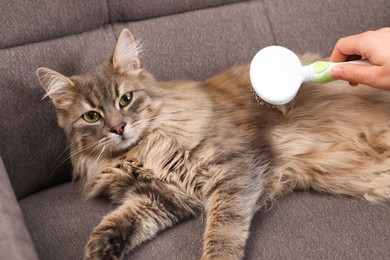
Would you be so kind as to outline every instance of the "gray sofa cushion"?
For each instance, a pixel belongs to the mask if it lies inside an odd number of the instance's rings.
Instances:
[[[277,0],[265,0],[268,18],[277,44],[291,48],[296,52],[302,53],[307,52],[314,52],[322,54],[324,56],[329,56],[337,40],[342,36],[359,33],[369,29],[373,30],[381,28],[385,26],[390,26],[390,1],[386,0],[360,0],[356,1],[350,0],[345,1],[335,0],[329,0],[325,1],[321,0],[299,0],[295,1]]]
[[[40,259],[82,259],[83,250],[92,229],[106,213],[113,209],[113,205],[104,200],[85,201],[80,195],[78,187],[71,183],[65,183],[45,190],[20,200],[20,205],[25,216],[27,216],[26,223],[30,232]]]
[[[131,1],[125,0],[108,0],[107,4],[109,8],[110,23],[126,22],[146,19],[158,17],[201,9],[219,6],[237,2],[243,2],[243,0],[202,0],[193,1],[189,0],[183,0],[179,1],[175,0],[160,0],[157,2],[154,0],[135,0]]]
[[[29,233],[24,222],[23,216],[14,194],[1,158],[0,159],[0,235],[0,259],[10,259],[17,260],[28,259],[33,260],[38,259],[36,252]]]
[[[6,48],[70,35],[80,33],[100,27],[110,23],[134,21],[156,17],[227,4],[241,1],[243,0],[210,0],[186,1],[165,0],[156,2],[152,0],[137,0],[133,1],[121,0],[94,0],[86,2],[69,0],[65,1],[54,0],[54,1],[37,0],[35,1],[0,1],[0,17],[2,18],[0,24],[0,32],[7,37],[0,37],[0,48]]]
[[[251,235],[247,247],[247,253],[248,259],[378,259],[388,259],[390,252],[388,245],[390,234],[390,223],[389,218],[390,204],[379,204],[375,205],[365,201],[347,197],[340,197],[308,192],[295,192],[285,199],[280,200],[274,208],[264,214],[260,214],[253,220]]]
[[[1,19],[0,26],[0,31],[2,35],[0,38],[0,48],[5,48],[37,42],[79,33],[99,27],[109,23],[109,17],[107,8],[107,4],[105,0],[91,0],[87,2],[67,0],[69,1],[55,0],[50,1],[42,0],[37,0],[33,1],[0,1],[0,15]]]

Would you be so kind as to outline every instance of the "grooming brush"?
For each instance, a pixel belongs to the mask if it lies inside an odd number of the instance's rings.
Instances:
[[[261,99],[270,104],[275,105],[282,105],[291,101],[296,95],[302,83],[307,82],[325,83],[337,80],[331,76],[331,71],[332,67],[337,66],[339,62],[318,61],[309,65],[303,66],[297,55],[290,50],[280,46],[269,46],[259,51],[254,57],[250,66],[250,79],[255,92]],[[366,58],[361,60],[344,62],[343,63],[367,65],[371,65]]]

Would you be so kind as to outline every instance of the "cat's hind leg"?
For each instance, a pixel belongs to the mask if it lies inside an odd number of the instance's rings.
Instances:
[[[368,200],[372,202],[386,201],[390,201],[390,131],[372,131],[353,135],[352,131],[344,136],[339,133],[331,133],[335,136],[340,136],[339,140],[333,141],[322,140],[314,134],[306,132],[302,139],[296,138],[295,142],[286,142],[284,146],[285,152],[278,157],[277,167],[275,167],[274,175],[279,177],[281,183],[285,184],[286,187],[298,189],[312,189],[323,192],[339,195],[346,195]]]
[[[367,200],[373,202],[390,201],[390,169],[377,169],[375,172],[376,165],[372,165],[372,167],[362,167],[366,170],[351,168],[349,171],[330,173],[325,174],[317,172],[317,174],[313,174],[310,181],[310,187],[318,191],[339,195],[347,195]],[[387,163],[389,166],[390,160]]]
[[[310,181],[311,187],[317,190],[337,194],[352,196],[368,200],[372,202],[385,201],[390,201],[390,132],[387,127],[376,128],[373,126],[358,134],[352,135],[349,140],[345,137],[346,141],[334,144],[329,147],[327,152],[324,151],[323,154],[319,154],[320,158],[311,166],[313,173],[307,176]]]

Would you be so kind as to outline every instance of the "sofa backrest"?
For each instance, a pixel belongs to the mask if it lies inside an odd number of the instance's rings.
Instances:
[[[35,71],[40,66],[48,67],[67,75],[83,73],[111,56],[118,33],[125,27],[129,28],[137,39],[141,41],[144,51],[141,55],[141,62],[160,80],[166,80],[182,78],[201,80],[235,63],[248,62],[260,48],[274,44],[286,46],[299,53],[309,51],[329,55],[334,43],[341,36],[386,26],[390,22],[389,1],[367,0],[332,1],[276,0],[253,1],[223,0],[173,1],[133,0],[53,1],[37,0],[33,1],[2,1],[0,5],[0,152],[16,195],[19,199],[43,188],[69,180],[71,171],[63,133],[57,125],[54,108],[49,100],[42,100],[44,93],[36,80]]]

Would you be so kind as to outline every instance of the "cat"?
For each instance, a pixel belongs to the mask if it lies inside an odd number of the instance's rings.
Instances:
[[[134,248],[160,231],[181,221],[206,214],[202,259],[242,259],[252,218],[259,209],[269,207],[276,200],[296,189],[310,189],[337,195],[347,195],[375,202],[389,202],[390,196],[390,93],[363,86],[351,88],[341,81],[324,85],[304,84],[295,99],[288,104],[274,107],[261,105],[256,100],[249,79],[249,65],[237,65],[203,82],[187,81],[158,82],[141,64],[138,56],[139,50],[130,31],[125,28],[119,35],[112,58],[105,63],[84,75],[68,77],[47,68],[38,68],[37,75],[40,83],[56,107],[59,126],[64,129],[69,146],[74,178],[79,180],[83,192],[87,198],[106,196],[119,207],[105,217],[94,230],[85,248],[84,259],[120,259]],[[317,56],[307,55],[301,58],[306,62],[312,62]]]

